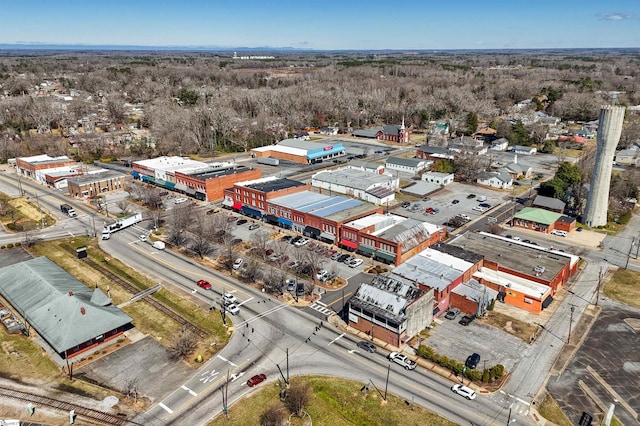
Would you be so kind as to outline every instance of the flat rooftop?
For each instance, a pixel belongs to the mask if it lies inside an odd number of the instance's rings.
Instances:
[[[118,179],[126,176],[125,174],[112,170],[108,170],[103,172],[89,174],[73,177],[68,179],[68,182],[74,183],[78,185],[82,185],[100,182],[111,179]]]
[[[436,250],[428,248],[417,254],[418,256],[437,262],[444,265],[447,265],[454,269],[459,271],[464,272],[470,269],[475,263],[469,262],[461,258]]]
[[[366,190],[372,186],[378,184],[387,184],[395,180],[394,176],[385,175],[349,168],[341,168],[341,169],[330,171],[322,171],[317,173],[312,176],[312,180],[334,184],[357,189]]]
[[[367,212],[376,210],[378,208],[371,204],[344,196],[330,196],[313,192],[309,190],[274,198],[270,202],[277,205],[304,213],[308,213],[320,217],[329,219],[338,222],[342,222],[352,217],[361,215]]]
[[[266,193],[296,187],[304,186],[307,185],[301,182],[286,178],[282,178],[268,177],[263,180],[261,179],[254,181],[245,182],[240,186],[242,186]]]
[[[146,160],[134,161],[133,164],[137,164],[141,166],[155,170],[160,170],[172,172],[178,171],[186,174],[210,167],[208,164],[203,162],[192,160],[188,158],[177,156],[164,156]]]
[[[394,225],[395,224],[407,220],[407,218],[405,217],[392,214],[384,214],[376,213],[344,224],[355,229],[359,230],[373,226],[376,231],[384,229]]]
[[[551,292],[551,287],[520,277],[500,271],[491,270],[487,268],[482,268],[482,271],[476,271],[473,275],[474,278],[479,279],[484,279],[488,281],[523,294],[528,297],[540,300],[544,300],[547,294]]]
[[[391,272],[391,276],[398,276],[427,287],[436,289],[440,292],[447,288],[450,284],[462,275],[462,272],[449,266],[428,258],[419,256],[414,256],[395,268]]]
[[[449,245],[456,246],[483,256],[485,260],[496,263],[501,267],[539,278],[550,282],[570,261],[570,257],[559,255],[542,247],[518,244],[502,237],[498,237],[492,234],[467,232],[451,241]],[[536,273],[533,269],[539,266],[544,267],[544,273]]]
[[[20,160],[27,162],[31,164],[36,164],[53,163],[63,161],[71,161],[70,157],[65,156],[51,157],[45,154],[35,156],[27,157],[19,157]]]
[[[197,172],[189,173],[189,175],[198,178],[202,180],[214,179],[219,177],[224,176],[240,173],[252,170],[251,168],[243,165],[238,165],[233,167],[210,171],[212,170],[208,170]]]

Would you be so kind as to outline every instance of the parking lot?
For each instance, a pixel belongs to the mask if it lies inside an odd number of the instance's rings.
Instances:
[[[473,221],[485,213],[473,210],[481,204],[487,204],[491,206],[486,212],[505,202],[505,197],[510,197],[510,192],[501,192],[482,187],[463,184],[455,182],[448,185],[442,190],[432,195],[428,196],[428,200],[420,200],[412,202],[410,208],[397,207],[393,213],[441,225],[447,222],[452,218],[459,214],[463,214],[469,216]],[[426,213],[426,209],[438,209],[437,213]],[[479,201],[479,197],[486,197],[485,201]],[[473,198],[468,198],[471,194],[476,196]]]
[[[510,371],[521,357],[523,352],[528,346],[524,341],[497,328],[485,324],[476,320],[472,321],[467,327],[458,323],[464,314],[460,313],[454,320],[448,320],[443,316],[435,321],[437,325],[430,331],[430,337],[423,341],[422,344],[432,347],[437,353],[464,363],[468,356],[476,352],[482,357],[477,369],[489,368],[497,364],[503,364],[506,370]],[[499,346],[496,342],[500,342]]]

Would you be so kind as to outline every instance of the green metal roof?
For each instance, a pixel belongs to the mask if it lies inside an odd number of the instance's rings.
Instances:
[[[132,322],[132,318],[110,303],[109,299],[98,289],[91,289],[44,256],[11,265],[0,269],[0,292],[20,315],[59,353],[72,348],[91,339]]]
[[[515,219],[520,219],[547,225],[550,225],[556,222],[562,215],[562,214],[538,208],[526,207],[514,216]]]

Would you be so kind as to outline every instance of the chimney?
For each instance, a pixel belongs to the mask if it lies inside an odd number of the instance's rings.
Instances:
[[[73,291],[69,291],[68,294],[69,296],[73,296]]]

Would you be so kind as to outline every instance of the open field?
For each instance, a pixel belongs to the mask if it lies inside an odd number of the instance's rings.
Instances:
[[[640,308],[640,286],[637,284],[640,283],[640,273],[629,270],[619,269],[614,272],[609,281],[605,283],[603,291],[606,296],[634,307]]]
[[[560,408],[556,402],[551,396],[547,394],[544,400],[538,407],[538,412],[546,419],[556,425],[561,426],[572,426],[571,422],[563,412]]]
[[[510,317],[495,311],[488,311],[486,317],[482,318],[478,318],[478,321],[491,325],[517,337],[528,343],[530,342],[530,338],[537,329],[536,325],[529,324]]]
[[[52,225],[56,222],[54,218],[43,212],[38,211],[37,206],[30,200],[24,197],[12,198],[4,194],[0,193],[0,222],[7,230],[19,232],[26,230],[31,230],[37,228],[41,220],[48,226]]]
[[[310,415],[313,424],[339,426],[409,425],[420,425],[441,426],[455,424],[421,407],[414,405],[407,405],[403,399],[389,395],[386,404],[372,386],[368,392],[361,392],[362,383],[337,378],[312,376],[313,377],[297,378],[293,380],[303,380],[311,385],[311,395],[310,402],[304,410]],[[207,426],[227,425],[238,426],[261,425],[260,417],[270,405],[279,403],[279,388],[277,383],[261,384],[262,388],[229,408],[229,419],[219,416]],[[291,426],[307,424],[308,418],[302,419],[291,416]],[[289,417],[290,411],[284,407],[285,418]]]

